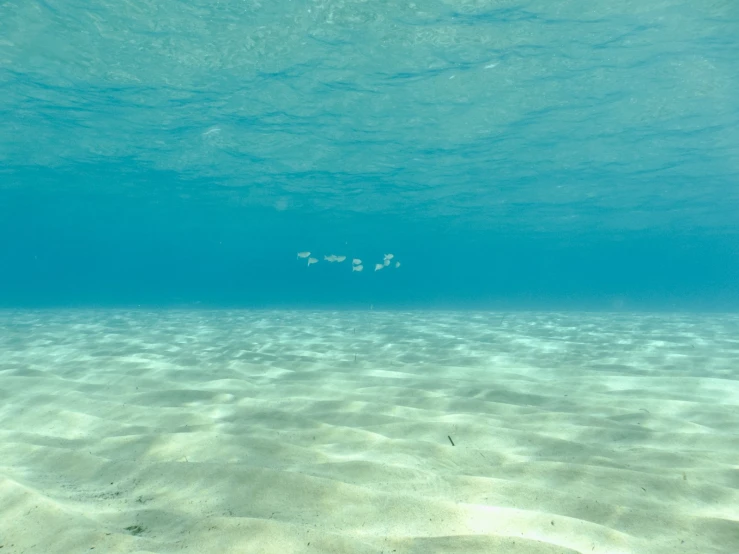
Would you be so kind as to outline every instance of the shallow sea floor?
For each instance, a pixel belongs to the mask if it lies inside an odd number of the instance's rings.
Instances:
[[[65,310],[0,312],[0,545],[2,554],[99,552],[320,553],[724,553],[739,552],[739,316],[554,313]]]

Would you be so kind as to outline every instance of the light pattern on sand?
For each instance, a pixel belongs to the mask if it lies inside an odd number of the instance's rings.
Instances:
[[[275,553],[296,552],[345,553],[505,552],[510,553],[728,553],[739,529],[739,494],[736,477],[739,419],[739,318],[726,316],[666,316],[361,312],[58,312],[0,312],[0,542],[11,552],[128,552]]]

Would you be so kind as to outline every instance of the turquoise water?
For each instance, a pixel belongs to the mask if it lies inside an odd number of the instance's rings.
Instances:
[[[5,1],[0,8],[0,304],[6,306],[198,305],[239,307],[436,307],[597,309],[734,310],[739,306],[737,238],[739,227],[739,9],[734,1],[700,2],[327,1],[199,1],[65,2],[51,1]],[[322,260],[330,253],[370,261],[362,273]],[[372,271],[387,252],[403,263],[397,271]],[[297,251],[313,251],[321,261],[309,268],[295,259]]]
[[[0,551],[4,554],[137,553],[510,554],[735,554],[739,541],[739,2],[726,1],[292,0],[0,0]]]

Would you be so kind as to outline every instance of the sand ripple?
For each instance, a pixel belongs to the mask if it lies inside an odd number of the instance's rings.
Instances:
[[[725,553],[739,551],[739,316],[660,315],[343,312],[70,311],[0,312],[0,544],[4,553],[136,552],[273,553],[442,553]]]

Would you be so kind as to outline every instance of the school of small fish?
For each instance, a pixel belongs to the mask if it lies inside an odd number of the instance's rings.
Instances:
[[[375,264],[374,268],[375,272],[390,266],[395,256],[391,253],[387,254],[384,254],[383,261]],[[311,251],[302,251],[297,253],[297,259],[307,259],[307,265],[308,267],[319,262],[318,258],[311,256]],[[322,260],[332,263],[340,263],[346,260],[348,256],[331,254],[329,255],[324,255]],[[351,263],[351,272],[362,272],[364,267],[362,260],[358,258],[352,258]],[[393,267],[398,268],[401,266],[400,262],[396,260]]]

